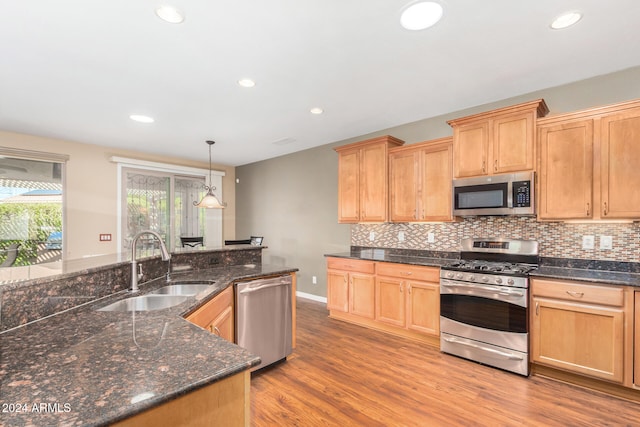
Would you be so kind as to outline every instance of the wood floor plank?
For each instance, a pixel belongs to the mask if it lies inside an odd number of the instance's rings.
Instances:
[[[370,330],[329,318],[324,304],[298,298],[297,313],[297,348],[289,360],[253,374],[251,386],[251,425],[256,427],[291,426],[528,426],[640,426],[640,404],[538,376],[527,378],[445,354],[424,344]]]

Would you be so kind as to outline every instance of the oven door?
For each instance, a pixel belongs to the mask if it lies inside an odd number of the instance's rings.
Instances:
[[[441,279],[440,296],[441,331],[452,334],[526,352],[528,348],[528,312],[527,305],[528,289],[467,283]]]

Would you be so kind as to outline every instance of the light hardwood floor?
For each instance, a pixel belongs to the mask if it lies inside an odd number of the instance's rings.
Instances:
[[[251,385],[251,426],[260,426],[559,426],[640,426],[640,404],[537,376],[526,378],[445,354],[422,344],[330,319],[325,304],[299,299],[297,307],[297,348],[287,361],[253,374]]]

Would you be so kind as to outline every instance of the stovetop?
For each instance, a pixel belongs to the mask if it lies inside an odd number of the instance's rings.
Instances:
[[[468,272],[475,272],[485,274],[491,274],[517,276],[525,276],[537,267],[536,265],[519,263],[503,262],[495,262],[480,260],[457,260],[444,266],[441,268],[448,270]]]

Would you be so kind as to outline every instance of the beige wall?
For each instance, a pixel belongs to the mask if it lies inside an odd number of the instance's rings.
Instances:
[[[496,102],[359,136],[336,142],[327,141],[328,145],[281,157],[238,167],[236,173],[239,180],[236,197],[238,209],[236,234],[241,237],[254,233],[265,234],[265,244],[270,247],[265,252],[265,259],[299,268],[298,291],[326,297],[325,253],[347,251],[351,243],[350,226],[337,224],[337,156],[332,147],[381,135],[390,134],[405,141],[409,144],[451,135],[451,128],[446,124],[447,120],[543,97],[553,114],[578,110],[590,107],[640,98],[640,66],[615,73],[519,96]],[[312,284],[312,276],[317,276],[317,284]],[[464,94],[452,93],[456,97],[464,97]]]
[[[208,162],[196,162],[182,159],[145,154],[130,150],[119,150],[95,145],[0,131],[0,146],[68,155],[69,159],[66,166],[66,186],[64,194],[66,204],[65,221],[65,256],[68,260],[80,258],[87,255],[112,254],[118,252],[115,239],[117,232],[117,165],[109,161],[110,156],[116,156],[208,169]],[[214,169],[226,172],[223,178],[223,198],[229,204],[223,214],[223,238],[234,238],[235,231],[235,168],[218,165],[214,165]],[[112,234],[114,240],[110,242],[101,242],[97,239],[102,232]]]

